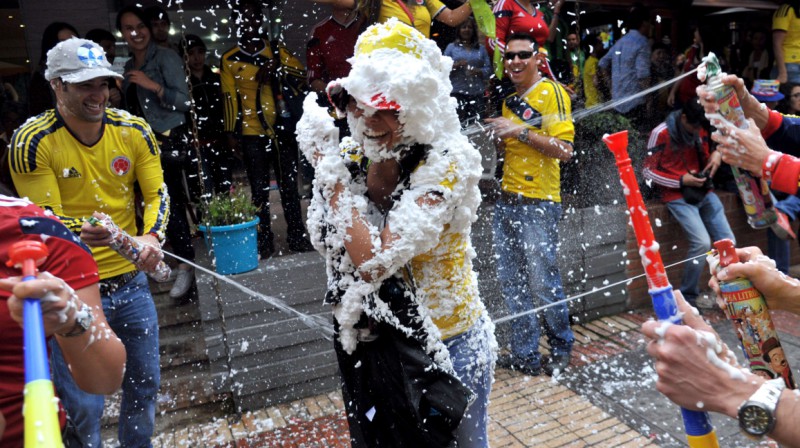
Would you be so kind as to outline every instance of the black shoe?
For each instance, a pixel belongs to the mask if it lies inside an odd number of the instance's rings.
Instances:
[[[545,373],[549,376],[558,376],[564,373],[568,366],[570,361],[570,354],[565,354],[567,355],[562,355],[550,357],[549,356],[543,357],[543,369]]]
[[[261,261],[270,258],[274,253],[274,244],[270,242],[271,243],[260,244],[258,245],[259,249],[259,254]]]
[[[314,248],[310,241],[304,238],[299,239],[288,242],[289,249],[294,252],[306,252],[313,251]]]
[[[527,362],[523,362],[516,358],[510,357],[505,357],[498,359],[497,364],[501,367],[530,376],[539,376],[542,371],[541,365],[535,366]]]

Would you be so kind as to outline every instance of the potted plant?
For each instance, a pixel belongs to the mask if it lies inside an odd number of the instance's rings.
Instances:
[[[213,197],[203,206],[204,218],[204,225],[200,225],[199,229],[204,232],[207,247],[212,247],[215,257],[214,263],[216,271],[221,274],[234,274],[246,272],[257,268],[258,264],[257,237],[257,226],[260,220],[256,215],[258,209],[247,195],[243,188],[237,188],[229,194],[220,194]]]

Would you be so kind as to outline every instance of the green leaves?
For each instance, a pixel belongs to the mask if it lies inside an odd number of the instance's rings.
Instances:
[[[203,210],[207,217],[208,224],[212,226],[225,226],[245,223],[253,220],[259,208],[252,204],[252,201],[243,188],[239,187],[229,194],[220,194],[213,197],[208,203],[203,205]]]

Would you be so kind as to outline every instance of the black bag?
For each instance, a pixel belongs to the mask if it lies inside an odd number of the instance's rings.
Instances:
[[[693,174],[695,177],[704,178],[706,179],[702,187],[686,186],[681,183],[680,190],[683,197],[686,202],[691,205],[699,204],[705,197],[707,193],[713,186],[712,179],[708,177],[708,173],[704,172]]]
[[[352,355],[344,352],[337,338],[335,347],[342,376],[343,391],[353,447],[445,447],[449,446],[469,404],[475,395],[456,377],[441,369],[424,349],[424,343],[427,333],[421,325],[417,310],[406,295],[414,292],[401,277],[396,276],[385,280],[378,294],[380,299],[387,303],[402,326],[413,329],[410,336],[392,325],[362,317],[363,327],[370,329],[370,342],[360,341]]]

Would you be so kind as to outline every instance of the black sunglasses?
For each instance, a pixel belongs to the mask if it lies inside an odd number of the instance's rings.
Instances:
[[[531,51],[521,51],[519,52],[505,52],[504,56],[505,60],[512,61],[515,57],[519,57],[520,60],[525,60],[529,59],[535,54]]]

